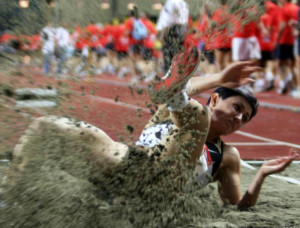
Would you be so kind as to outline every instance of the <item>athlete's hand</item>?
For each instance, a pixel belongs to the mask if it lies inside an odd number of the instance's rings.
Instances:
[[[223,70],[220,73],[220,78],[221,86],[232,88],[241,86],[253,82],[254,80],[250,78],[251,74],[257,71],[261,71],[262,69],[261,67],[257,66],[257,63],[253,61],[240,61],[242,62],[237,62],[233,63],[228,66]]]
[[[295,158],[295,156],[288,156],[280,158],[276,159],[273,159],[266,162],[262,165],[260,169],[260,173],[265,177],[272,174],[277,173],[284,171],[286,167],[288,167]]]

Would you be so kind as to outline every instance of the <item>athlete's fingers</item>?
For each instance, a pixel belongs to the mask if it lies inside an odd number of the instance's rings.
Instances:
[[[258,66],[258,63],[255,61],[249,60],[251,61],[242,61],[234,63],[236,65],[233,65],[237,68],[242,69],[248,67],[253,67]]]
[[[242,73],[246,75],[248,75],[255,72],[264,70],[260,67],[258,66],[246,66],[242,69]]]
[[[300,159],[300,154],[299,150],[298,150],[295,148],[290,148],[289,152],[289,156],[292,157],[294,158],[292,159]]]
[[[240,86],[248,85],[246,84],[253,83],[255,80],[251,78],[250,78],[245,78],[241,81]]]

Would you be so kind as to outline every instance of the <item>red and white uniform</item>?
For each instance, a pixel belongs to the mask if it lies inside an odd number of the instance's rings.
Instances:
[[[258,36],[260,47],[262,51],[273,51],[274,47],[274,43],[272,37],[272,32],[271,34],[272,28],[272,18],[270,14],[265,13],[260,17],[260,21],[268,32],[269,33],[265,34],[261,31],[259,32]]]
[[[130,40],[131,40],[129,35],[129,31],[127,30],[126,29],[124,25],[120,25],[116,27],[115,32],[116,37],[115,38],[115,50],[119,52],[128,52],[130,47]]]
[[[271,1],[267,0],[269,1],[265,1],[266,14],[270,15],[271,19],[271,26],[270,30],[271,38],[274,46],[276,41],[279,29],[279,27],[281,19],[281,12],[280,7],[276,5],[276,4]]]
[[[238,15],[233,17],[234,30],[233,28],[232,49],[232,57],[233,61],[241,61],[253,59],[261,59],[261,52],[259,42],[256,36],[257,30],[258,30],[258,26],[256,22],[254,21],[250,21],[250,22],[246,24],[242,23],[247,16],[248,11],[253,10],[251,9],[247,9],[243,12],[244,14],[240,19]]]
[[[286,26],[285,27],[281,35],[279,42],[281,44],[294,45],[294,39],[295,39],[293,35],[292,29],[288,24],[290,20],[294,20],[298,21],[298,11],[299,9],[297,5],[291,2],[283,5],[283,6],[281,9],[281,14],[282,22],[284,22]]]
[[[103,27],[102,34],[103,34],[105,38],[104,38],[105,40],[104,41],[105,45],[110,44],[114,44],[115,42],[116,30],[116,26],[112,25],[107,25]]]

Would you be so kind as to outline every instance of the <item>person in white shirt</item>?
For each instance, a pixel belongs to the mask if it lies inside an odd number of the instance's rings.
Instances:
[[[59,26],[56,30],[57,49],[57,62],[58,62],[57,66],[56,73],[60,74],[62,73],[62,69],[66,61],[66,52],[69,42],[70,36],[69,31],[64,27],[66,27],[64,22],[62,22],[60,28]]]
[[[189,10],[187,4],[184,0],[167,0],[163,8],[160,13],[156,28],[159,33],[159,38],[160,36],[163,44],[162,50],[164,61],[163,69],[166,74],[171,64],[174,55],[179,52],[182,47],[185,36],[186,30],[188,23]]]
[[[55,48],[55,30],[52,22],[49,22],[42,30],[40,34],[41,35],[42,49],[42,53],[44,58],[43,63],[43,70],[45,74],[49,74],[51,70],[51,61],[53,57]]]

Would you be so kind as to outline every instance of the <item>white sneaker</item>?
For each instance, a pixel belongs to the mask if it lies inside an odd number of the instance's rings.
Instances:
[[[253,90],[256,92],[260,92],[264,91],[265,86],[265,82],[264,79],[260,78],[261,79],[257,79],[254,83]]]
[[[96,72],[97,75],[100,75],[104,72],[100,69],[97,69]]]
[[[133,77],[130,81],[131,86],[132,85],[134,85],[138,84],[139,79],[138,78],[137,76],[133,76]]]
[[[126,67],[121,67],[121,68],[118,73],[118,77],[122,79],[123,78],[128,74],[132,72],[131,71],[130,68]]]
[[[291,91],[290,95],[291,97],[300,99],[300,89],[298,89],[300,88],[296,89],[292,91]]]
[[[277,91],[278,94],[286,94],[288,91],[288,83],[289,85],[288,81],[284,80],[284,82],[282,79],[280,82],[279,80],[279,85]]]
[[[145,76],[146,77],[142,80],[147,83],[148,83],[154,80],[155,76],[156,76],[156,72],[152,71],[154,72],[152,72]]]

